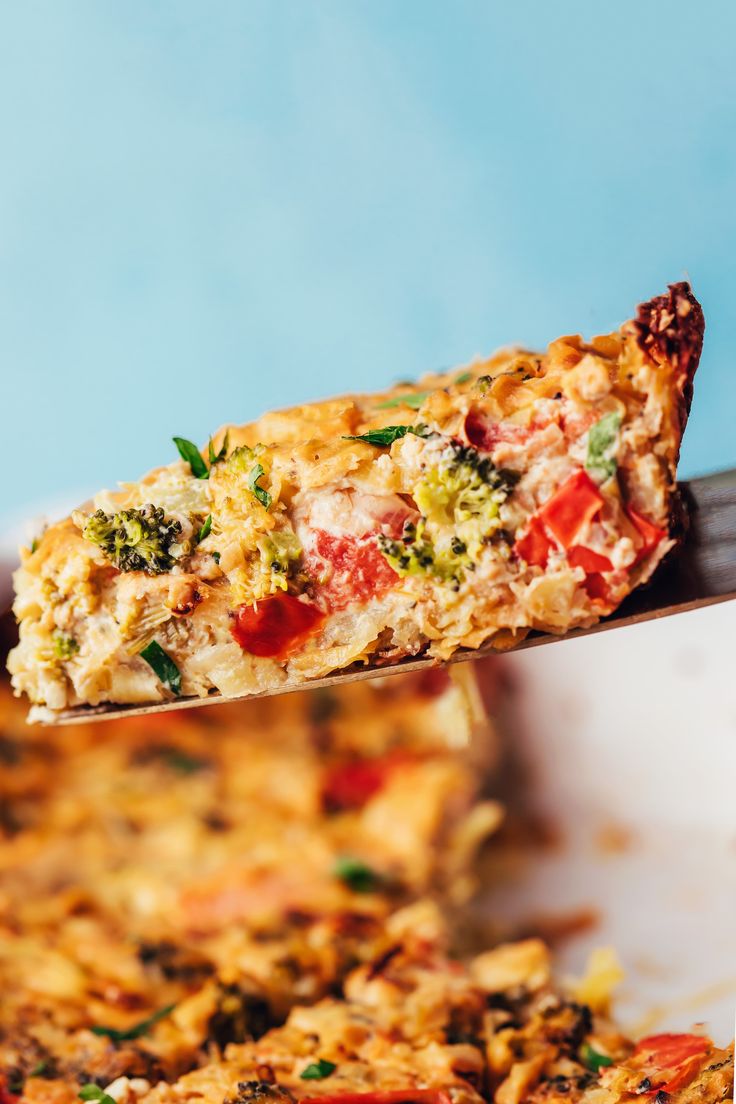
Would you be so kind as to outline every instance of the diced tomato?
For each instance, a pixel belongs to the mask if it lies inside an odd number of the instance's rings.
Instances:
[[[605,502],[596,485],[583,469],[579,469],[569,478],[541,508],[538,513],[539,517],[564,548],[570,548],[584,527],[597,515]]]
[[[627,516],[637,530],[642,539],[642,545],[638,550],[637,555],[633,567],[649,555],[666,536],[666,531],[659,528],[629,505],[626,509]]]
[[[244,651],[263,657],[284,658],[300,646],[320,628],[326,616],[315,605],[303,602],[296,597],[285,593],[280,593],[266,598],[254,604],[246,603],[237,608],[231,631],[234,638]]]
[[[712,1047],[712,1041],[707,1037],[690,1034],[664,1033],[647,1037],[641,1040],[634,1049],[629,1063],[651,1082],[651,1088],[640,1095],[652,1095],[658,1092],[672,1093],[686,1085],[695,1074],[703,1058]]]
[[[451,1098],[448,1092],[440,1089],[406,1089],[408,1090],[372,1091],[361,1093],[341,1092],[301,1098],[298,1104],[451,1104]]]
[[[375,533],[359,537],[347,535],[334,535],[321,530],[316,530],[313,548],[305,552],[305,568],[313,577],[318,578],[327,571],[329,576],[323,583],[322,592],[332,610],[340,610],[354,602],[365,602],[381,595],[396,584],[398,576],[379,549]]]
[[[545,567],[547,563],[550,551],[553,545],[546,533],[543,524],[538,516],[533,516],[528,524],[526,533],[515,542],[514,551],[516,555],[530,565]]]
[[[327,770],[323,783],[322,796],[325,806],[331,810],[358,809],[363,807],[367,801],[382,789],[394,769],[402,763],[407,761],[407,755],[395,754],[369,760],[359,760],[334,765]]]
[[[583,546],[575,545],[568,549],[567,555],[568,563],[574,567],[581,567],[587,573],[594,573],[609,572],[613,570],[613,565],[607,557]]]

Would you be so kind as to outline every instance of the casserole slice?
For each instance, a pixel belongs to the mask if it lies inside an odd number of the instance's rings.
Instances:
[[[677,539],[676,465],[703,338],[703,311],[684,282],[645,304],[615,333],[585,341],[578,336],[558,338],[540,355],[512,348],[460,369],[375,395],[349,396],[266,415],[254,423],[221,431],[203,452],[177,438],[182,459],[96,500],[46,531],[34,549],[26,549],[15,579],[21,644],[9,656],[14,687],[48,713],[85,704],[162,702],[176,697],[237,696],[283,691],[339,671],[387,666],[418,655],[445,661],[460,649],[509,648],[532,630],[559,633],[593,624],[649,578]]]

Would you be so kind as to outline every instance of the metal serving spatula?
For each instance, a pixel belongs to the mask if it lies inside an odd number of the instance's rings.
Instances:
[[[614,613],[591,628],[571,631],[563,636],[532,632],[517,648],[528,648],[655,619],[736,598],[736,469],[680,484],[680,491],[689,523],[683,542],[657,573],[652,583],[631,595]],[[282,687],[261,694],[227,698],[216,691],[207,697],[181,697],[173,701],[149,705],[119,705],[81,706],[61,712],[49,719],[48,723],[70,724],[155,713],[319,687],[336,686],[350,681],[422,669],[438,664],[432,657],[399,661],[395,664],[371,669],[358,668],[293,686]],[[487,646],[478,649],[457,651],[451,658],[451,663],[480,658],[492,654],[497,649]]]

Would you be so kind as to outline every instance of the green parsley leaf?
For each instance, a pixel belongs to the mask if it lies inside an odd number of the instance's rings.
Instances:
[[[617,467],[616,461],[613,455],[621,422],[621,414],[617,411],[610,411],[589,429],[587,454],[585,468],[601,482],[615,474]]]
[[[468,371],[463,371],[455,378],[454,383],[457,384],[463,384],[469,382],[473,377],[472,372]]]
[[[213,558],[215,561],[215,563],[219,565],[221,557],[221,553],[218,551],[214,551],[212,554]]]
[[[48,1059],[44,1059],[31,1069],[28,1076],[31,1077],[38,1077],[45,1073],[50,1068],[50,1062]]]
[[[222,461],[226,458],[229,445],[229,430],[226,431],[222,446],[217,454],[215,454],[212,438],[209,438],[208,453],[210,468],[216,464]]]
[[[337,1067],[336,1064],[324,1059],[319,1059],[306,1066],[304,1070],[300,1073],[300,1078],[304,1080],[321,1080],[331,1075]]]
[[[596,1073],[602,1068],[610,1066],[614,1063],[612,1058],[597,1051],[586,1042],[581,1048],[581,1058],[584,1064],[587,1068]]]
[[[247,478],[247,483],[249,488],[266,510],[269,510],[272,502],[272,496],[263,488],[258,485],[258,481],[265,473],[262,466],[259,462],[251,470]]]
[[[388,447],[395,441],[411,433],[420,437],[427,437],[429,430],[424,424],[420,423],[416,426],[402,425],[393,425],[370,431],[360,435],[344,435],[343,439],[358,440],[380,447]]]
[[[342,881],[351,889],[359,893],[370,892],[378,886],[381,879],[373,869],[360,860],[348,856],[344,856],[337,859],[333,872],[336,877]]]
[[[207,466],[196,445],[192,442],[179,437],[173,437],[173,440],[182,459],[189,464],[192,474],[198,479],[206,479],[210,476]]]
[[[116,1104],[115,1100],[108,1094],[103,1091],[98,1085],[91,1083],[81,1086],[77,1095],[82,1101],[96,1101],[100,1104]]]
[[[377,405],[375,409],[390,409],[402,406],[407,406],[413,409],[419,409],[432,392],[430,391],[423,391],[395,396]]]
[[[39,541],[38,538],[34,538],[31,543],[30,549],[31,553],[35,553],[39,545]]]
[[[176,664],[156,641],[151,641],[139,654],[149,665],[165,687],[169,689],[178,697],[181,693],[181,674]]]
[[[149,1017],[130,1028],[125,1030],[120,1030],[103,1026],[92,1026],[91,1031],[96,1035],[108,1037],[115,1042],[136,1040],[146,1034],[155,1024],[169,1015],[176,1005],[171,1004],[159,1010]],[[81,1099],[100,1099],[102,1098],[89,1096]]]
[[[199,531],[197,538],[198,543],[202,542],[210,533],[212,528],[212,516],[210,513]]]

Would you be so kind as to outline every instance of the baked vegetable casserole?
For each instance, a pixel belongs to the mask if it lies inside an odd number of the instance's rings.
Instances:
[[[0,695],[0,1099],[3,1104],[379,1104],[627,1104],[642,1097],[653,1104],[716,1104],[733,1096],[733,1055],[699,1034],[653,1035],[634,1043],[617,1029],[608,1010],[615,967],[601,956],[581,982],[564,985],[554,979],[549,952],[538,938],[505,944],[461,960],[453,933],[453,909],[473,891],[473,854],[501,820],[501,809],[480,792],[496,751],[496,738],[469,672],[458,683],[436,670],[308,694],[67,729],[29,729],[7,688]]]
[[[36,704],[36,717],[89,703],[157,703],[179,696],[240,696],[280,690],[357,666],[377,668],[419,655],[445,661],[460,649],[512,646],[532,630],[560,633],[597,622],[650,576],[675,542],[676,464],[703,338],[703,312],[685,283],[648,302],[618,332],[586,341],[577,336],[556,339],[542,355],[511,348],[464,368],[373,395],[348,396],[266,415],[253,424],[224,428],[203,451],[176,437],[181,459],[82,507],[24,551],[16,582],[20,643],[9,658],[14,688]]]

